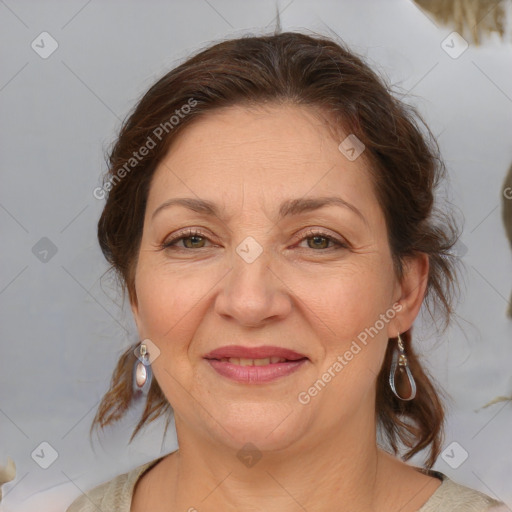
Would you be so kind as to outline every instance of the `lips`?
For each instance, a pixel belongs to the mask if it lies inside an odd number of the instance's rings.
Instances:
[[[238,345],[230,345],[218,348],[210,352],[204,356],[205,359],[216,360],[228,359],[232,358],[239,359],[262,359],[279,358],[288,361],[296,361],[308,358],[305,355],[292,350],[275,346],[246,347]]]
[[[262,366],[256,365],[245,365],[235,364],[230,361],[238,361],[234,358],[225,360],[206,359],[207,364],[221,376],[241,384],[265,384],[284,377],[290,376],[301,369],[306,367],[307,358],[293,361],[289,360],[288,361],[274,364],[266,364]]]

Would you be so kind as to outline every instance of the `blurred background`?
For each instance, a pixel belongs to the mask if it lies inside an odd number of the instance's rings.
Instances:
[[[128,440],[143,408],[135,408],[119,423],[89,441],[89,427],[121,352],[138,338],[128,305],[123,302],[96,242],[96,224],[104,203],[92,195],[105,171],[104,153],[114,139],[123,118],[153,82],[192,53],[220,39],[273,32],[278,8],[283,31],[306,31],[342,39],[420,110],[438,140],[451,177],[444,194],[464,218],[464,231],[456,250],[465,267],[462,298],[457,310],[459,323],[440,336],[426,315],[415,326],[415,343],[426,365],[449,397],[445,446],[434,467],[460,483],[482,491],[512,506],[512,319],[507,317],[512,287],[512,253],[502,215],[512,202],[512,187],[503,183],[512,162],[512,71],[511,2],[484,1],[473,13],[460,8],[465,2],[442,2],[457,7],[462,26],[431,1],[429,12],[410,0],[285,0],[237,1],[233,0],[119,1],[78,0],[50,1],[0,0],[0,221],[2,237],[0,263],[0,468],[11,458],[16,464],[16,478],[3,486],[2,511],[62,511],[84,490],[177,448],[173,423],[164,439],[164,420],[153,423],[128,446]],[[410,461],[421,465],[421,455]]]

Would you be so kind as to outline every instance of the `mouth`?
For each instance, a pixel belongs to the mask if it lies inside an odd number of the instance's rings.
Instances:
[[[291,360],[283,357],[272,356],[264,358],[239,358],[235,357],[205,358],[205,360],[214,371],[220,376],[239,383],[252,384],[261,384],[288,377],[304,367],[309,360],[307,357],[303,357]]]
[[[298,361],[302,361],[308,359],[305,357],[297,359],[289,359],[273,356],[274,357],[253,359],[247,358],[226,357],[220,358],[205,358],[210,361],[215,361],[224,363],[228,363],[239,366],[256,366],[261,367],[271,365],[275,365],[285,363],[293,363]]]
[[[264,366],[270,364],[275,364],[293,361],[297,361],[303,359],[308,359],[305,355],[290,349],[274,346],[269,346],[249,347],[238,345],[227,345],[213,350],[203,357],[209,360],[216,360],[224,362],[228,362],[245,366]]]
[[[238,345],[229,345],[214,350],[203,357],[208,364],[221,376],[240,383],[266,383],[292,374],[305,366],[309,359],[304,355],[290,349],[274,346],[246,347]]]

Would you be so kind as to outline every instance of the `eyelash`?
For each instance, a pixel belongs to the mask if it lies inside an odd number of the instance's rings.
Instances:
[[[195,236],[203,238],[210,241],[208,237],[199,231],[193,229],[183,232],[164,242],[160,245],[160,249],[164,250],[167,249],[171,249],[189,251],[194,249],[179,247],[176,246],[177,242]],[[335,247],[324,249],[315,252],[325,252],[332,250],[348,249],[350,245],[322,231],[311,230],[301,236],[298,240],[300,242],[306,239],[316,237],[321,237],[326,239],[335,245]],[[203,249],[202,247],[197,249]]]

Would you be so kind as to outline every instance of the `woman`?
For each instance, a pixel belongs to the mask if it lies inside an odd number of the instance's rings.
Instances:
[[[441,450],[444,412],[437,390],[412,348],[412,326],[423,303],[449,321],[456,282],[456,265],[450,252],[459,233],[446,213],[439,224],[433,202],[435,188],[445,171],[431,132],[421,133],[418,113],[393,97],[386,86],[359,57],[332,40],[295,33],[227,40],[195,55],[152,85],[125,123],[111,152],[108,179],[94,194],[107,199],[97,230],[102,251],[126,285],[141,342],[128,349],[121,357],[92,426],[104,426],[119,419],[139,393],[147,393],[145,411],[131,438],[147,423],[164,413],[174,414],[179,449],[98,486],[72,504],[68,511],[141,511],[298,510],[417,511],[486,510],[501,503],[453,481],[431,468]],[[411,466],[404,461],[424,449],[429,453],[424,467]],[[397,456],[400,443],[406,450],[402,461]]]

